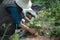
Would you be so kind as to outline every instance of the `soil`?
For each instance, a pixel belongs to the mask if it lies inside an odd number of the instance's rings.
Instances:
[[[29,36],[25,39],[28,40],[59,40],[59,38],[52,37],[50,38],[51,37],[41,36],[31,36],[33,35]]]

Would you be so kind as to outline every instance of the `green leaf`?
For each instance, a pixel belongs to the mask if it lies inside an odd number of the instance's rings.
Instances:
[[[10,40],[19,40],[19,34],[15,33],[10,37]]]
[[[34,25],[37,26],[41,27],[41,23],[37,23],[37,24]]]
[[[30,24],[34,24],[33,23],[35,19],[33,16],[30,21]]]
[[[37,32],[34,34],[37,36],[39,36],[39,33]]]

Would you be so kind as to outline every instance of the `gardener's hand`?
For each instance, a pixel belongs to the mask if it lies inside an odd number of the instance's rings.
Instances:
[[[34,29],[30,28],[29,27],[29,32],[33,34],[35,34],[36,33]]]
[[[25,20],[27,22],[29,22],[30,21],[28,17],[26,17]]]

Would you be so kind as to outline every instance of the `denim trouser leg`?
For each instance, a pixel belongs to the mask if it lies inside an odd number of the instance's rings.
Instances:
[[[11,13],[13,21],[18,25],[21,23],[21,19],[19,17],[18,11],[16,7],[7,7],[7,11],[10,13]]]

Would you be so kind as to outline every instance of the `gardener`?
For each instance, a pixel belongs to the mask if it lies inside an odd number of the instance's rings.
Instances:
[[[35,33],[35,30],[26,26],[26,25],[22,23],[22,19],[24,19],[28,21],[30,20],[26,17],[26,12],[30,12],[33,16],[37,17],[36,13],[31,9],[32,4],[30,0],[7,0],[5,7],[6,7],[7,12],[9,12],[12,16],[13,21],[18,25],[20,25],[18,26],[28,31],[33,34]],[[20,12],[20,17],[19,14],[19,10]],[[23,15],[24,18],[22,18]],[[21,16],[21,14],[22,14],[22,15]]]

